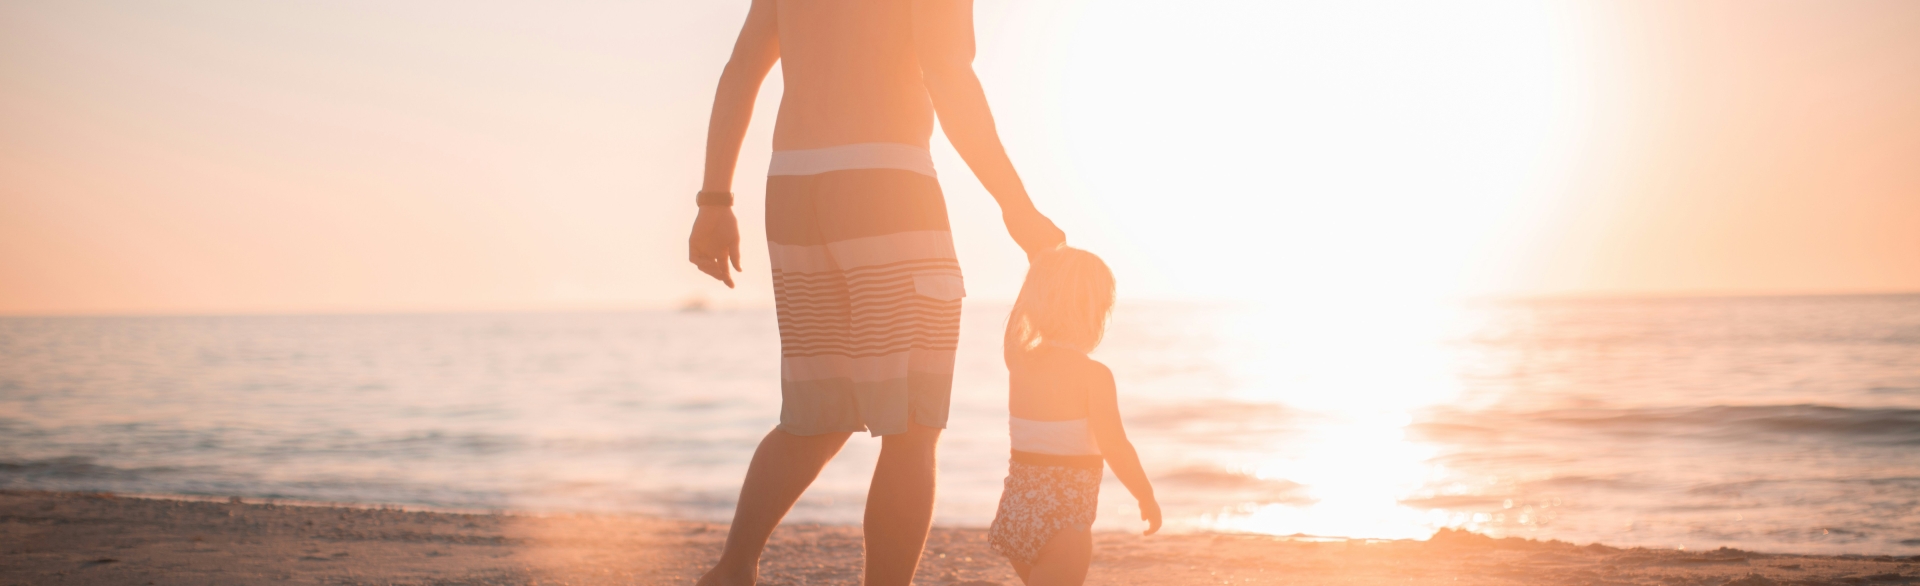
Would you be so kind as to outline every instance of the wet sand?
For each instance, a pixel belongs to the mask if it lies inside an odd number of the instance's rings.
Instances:
[[[716,555],[724,537],[724,525],[621,515],[464,514],[393,509],[149,498],[52,492],[0,491],[0,585],[78,584],[121,585],[327,584],[404,585],[481,584],[690,584]],[[1446,532],[1429,541],[1312,542],[1265,536],[1194,534],[1142,537],[1124,534],[1099,534],[1090,584],[1244,585],[1297,584],[1797,585],[1920,584],[1920,557],[1801,556],[1725,550],[1689,552],[1585,546]],[[857,584],[861,550],[858,527],[793,523],[778,530],[762,566],[763,585]],[[983,529],[936,528],[915,584],[950,586],[1017,585],[1018,581],[1002,560],[987,550]]]

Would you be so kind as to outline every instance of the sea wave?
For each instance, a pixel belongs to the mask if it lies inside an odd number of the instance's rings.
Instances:
[[[156,474],[180,471],[178,467],[147,467],[125,468],[99,464],[92,458],[80,456],[67,456],[54,458],[13,461],[0,461],[0,486],[5,486],[9,480],[30,481],[40,479],[80,480],[87,479],[112,480],[137,480]]]
[[[1409,431],[1427,438],[1444,441],[1504,436],[1534,425],[1618,435],[1648,435],[1677,434],[1746,440],[1766,436],[1836,435],[1863,442],[1901,444],[1920,444],[1920,409],[1888,408],[1860,408],[1810,404],[1788,405],[1722,405],[1691,407],[1619,409],[1594,408],[1515,412],[1491,411],[1469,412],[1440,412],[1409,427]]]
[[[1244,472],[1224,469],[1216,466],[1196,465],[1176,469],[1156,476],[1154,480],[1157,484],[1174,487],[1178,490],[1188,492],[1201,491],[1219,494],[1230,494],[1244,501],[1267,503],[1303,504],[1313,502],[1313,498],[1306,494],[1304,485],[1289,480],[1277,478],[1264,478]]]
[[[1920,442],[1920,409],[1878,408],[1853,408],[1808,404],[1773,406],[1714,406],[1694,408],[1628,410],[1616,413],[1591,413],[1580,411],[1540,413],[1543,420],[1566,425],[1590,426],[1603,429],[1630,429],[1647,426],[1690,426],[1731,431],[1802,434],[1839,434],[1859,436],[1884,436]]]

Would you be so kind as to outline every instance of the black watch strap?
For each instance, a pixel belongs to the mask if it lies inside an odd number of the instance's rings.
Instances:
[[[709,206],[725,206],[729,207],[733,205],[733,195],[729,192],[707,191],[700,191],[696,198],[697,205],[702,207]]]

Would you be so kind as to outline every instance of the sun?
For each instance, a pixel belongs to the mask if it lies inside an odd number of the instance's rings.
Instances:
[[[982,4],[982,68],[1009,141],[1042,202],[1061,217],[1075,242],[1108,256],[1133,296],[1270,301],[1301,291],[1374,292],[1429,296],[1479,292],[1503,287],[1512,254],[1553,209],[1584,134],[1593,20],[1574,3],[1499,1],[1453,2],[1312,2],[1103,0],[1096,2]],[[992,31],[1002,21],[1023,23],[1018,30]]]

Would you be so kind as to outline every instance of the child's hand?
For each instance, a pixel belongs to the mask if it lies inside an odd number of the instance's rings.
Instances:
[[[1162,512],[1156,500],[1150,497],[1140,503],[1141,519],[1149,523],[1149,528],[1143,532],[1143,535],[1152,535],[1156,533],[1162,525]]]

